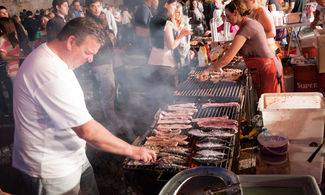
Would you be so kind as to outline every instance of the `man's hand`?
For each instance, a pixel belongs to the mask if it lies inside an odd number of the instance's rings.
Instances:
[[[145,163],[155,162],[157,158],[155,152],[152,150],[147,149],[144,147],[135,146],[131,145],[132,149],[131,155],[129,155],[129,157],[136,160],[143,161]]]

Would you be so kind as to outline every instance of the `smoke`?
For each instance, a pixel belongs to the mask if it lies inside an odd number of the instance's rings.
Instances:
[[[115,111],[119,119],[123,123],[122,128],[117,130],[117,135],[124,134],[123,136],[128,137],[130,141],[134,135],[141,136],[148,130],[154,119],[154,116],[158,109],[173,103],[173,94],[176,84],[177,72],[175,68],[164,66],[148,65],[148,56],[141,50],[146,48],[145,44],[139,44],[139,40],[135,34],[135,26],[125,30],[122,25],[118,25],[118,32],[121,34],[116,36],[120,47],[128,46],[123,51],[118,53],[123,64],[114,67],[114,72],[116,87]],[[105,124],[109,119],[105,118],[103,112],[103,106],[99,103],[102,98],[95,80],[90,66],[85,65],[75,71],[76,74],[83,89],[87,106],[93,117],[100,122]],[[124,5],[129,6],[135,3],[132,1],[128,1],[124,0]],[[103,56],[109,62],[110,55]],[[126,41],[126,37],[133,38]],[[161,30],[163,31],[163,26]]]

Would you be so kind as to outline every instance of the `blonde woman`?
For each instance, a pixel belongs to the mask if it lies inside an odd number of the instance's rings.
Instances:
[[[184,66],[186,62],[186,60],[189,54],[190,46],[190,36],[186,36],[182,37],[179,44],[174,50],[174,58],[176,62],[180,64],[180,66]],[[183,8],[182,4],[178,3],[177,3],[173,18],[172,19],[172,20],[174,24],[176,38],[178,36],[183,29],[189,29],[190,27],[188,23],[189,22],[185,20],[183,13]]]

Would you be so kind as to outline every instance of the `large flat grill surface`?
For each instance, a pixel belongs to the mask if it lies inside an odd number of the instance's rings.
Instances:
[[[210,163],[205,164],[199,163],[192,159],[196,151],[197,151],[196,144],[198,142],[199,138],[190,135],[189,142],[187,147],[190,151],[190,155],[188,158],[188,162],[183,166],[190,168],[200,166],[215,166],[225,168],[230,170],[232,165],[236,136],[225,138],[220,138],[225,141],[224,147],[225,145],[228,148],[221,148],[216,151],[222,152],[226,154],[221,161]],[[197,104],[198,111],[193,115],[193,118],[219,117],[226,115],[231,119],[235,120],[239,120],[239,113],[240,107],[235,106],[227,107],[210,107],[202,109],[202,104]],[[134,160],[126,159],[123,164],[123,167],[127,170],[149,171],[154,172],[177,173],[185,169],[183,168],[173,167],[167,168],[163,168],[158,166],[152,165],[130,165],[127,163]],[[145,138],[144,136],[142,141],[141,139],[140,145],[145,143]],[[193,129],[197,128],[195,123],[191,125],[193,125]],[[183,130],[183,134],[190,130]]]
[[[227,102],[231,101],[235,101],[239,102],[243,93],[243,89],[245,85],[246,77],[245,73],[239,80],[235,81],[220,81],[216,83],[210,81],[206,81],[202,82],[195,78],[189,78],[178,86],[174,94],[175,97],[178,98],[184,97],[185,98],[201,98],[199,97],[205,98],[216,99],[219,101]],[[192,74],[200,74],[207,67],[200,67],[195,70],[191,70]],[[227,68],[234,68],[236,67],[230,66]],[[239,69],[243,69],[243,67],[239,67]]]
[[[230,118],[228,119],[238,120],[238,115],[237,117],[238,112],[238,108],[234,106],[232,107],[210,107],[202,109],[202,104],[199,104],[198,107],[198,112],[196,112],[193,116],[193,118],[198,118],[215,117],[227,115]]]
[[[175,96],[196,97],[238,97],[240,94],[240,92],[242,85],[240,82],[236,82],[220,81],[216,83],[209,81],[202,82],[192,78],[193,79],[189,79],[184,82],[179,86],[174,94]]]

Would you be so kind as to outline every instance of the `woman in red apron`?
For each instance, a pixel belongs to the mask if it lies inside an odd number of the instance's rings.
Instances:
[[[235,37],[231,45],[222,58],[212,63],[212,66],[202,73],[201,79],[205,80],[210,71],[216,70],[223,72],[221,68],[229,64],[235,55],[238,53],[243,56],[247,67],[252,77],[254,85],[257,91],[259,97],[262,93],[275,93],[280,92],[278,85],[278,78],[280,78],[282,71],[282,65],[278,64],[274,53],[270,50],[264,30],[263,26],[258,22],[247,17],[250,13],[243,1],[239,0],[234,0],[225,7],[227,21],[234,25],[238,25],[240,28]]]

